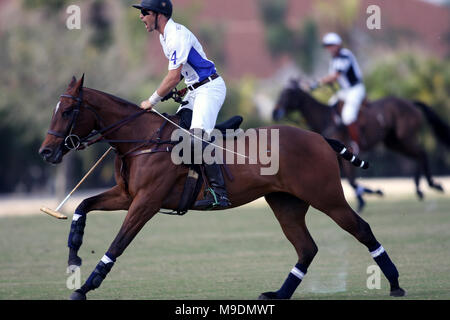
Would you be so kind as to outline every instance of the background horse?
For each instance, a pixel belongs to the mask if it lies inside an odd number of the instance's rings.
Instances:
[[[361,107],[358,119],[362,142],[360,147],[363,152],[373,149],[377,144],[382,143],[389,149],[408,157],[416,162],[416,170],[414,176],[417,196],[422,200],[423,194],[419,186],[421,174],[424,174],[430,187],[436,190],[443,192],[442,186],[434,181],[431,175],[425,150],[419,143],[418,134],[424,122],[424,116],[432,127],[437,138],[448,147],[450,146],[450,127],[430,108],[424,104],[394,97],[388,97],[368,103]],[[284,88],[279,97],[273,113],[273,120],[279,120],[291,111],[300,111],[311,129],[325,136],[333,137],[349,144],[351,139],[344,125],[340,124],[339,117],[335,109],[318,101],[300,87],[298,80],[291,80],[288,86]],[[355,180],[355,168],[346,163],[342,163],[344,172],[359,197],[362,190],[372,193],[370,189],[359,187]]]
[[[74,77],[60,100],[52,118],[49,130],[39,152],[48,163],[59,163],[71,147],[78,147],[78,142],[73,145],[67,140],[88,139],[94,129],[116,149],[115,170],[116,185],[102,194],[83,200],[74,213],[68,240],[69,252],[68,267],[81,266],[81,260],[77,252],[82,244],[87,212],[94,210],[128,210],[127,215],[117,235],[101,260],[81,288],[72,293],[71,299],[86,299],[86,293],[99,287],[119,257],[142,228],[162,208],[177,209],[188,170],[186,165],[175,165],[171,160],[169,149],[171,133],[176,127],[156,113],[141,110],[138,106],[108,94],[93,89],[83,88],[84,75],[78,82]],[[282,287],[277,291],[260,294],[260,299],[289,299],[306,272],[318,250],[305,224],[305,216],[310,205],[324,213],[366,246],[390,283],[392,296],[401,296],[405,294],[398,281],[399,273],[384,249],[377,241],[368,223],[355,213],[346,201],[340,181],[339,168],[335,152],[320,134],[288,126],[273,126],[266,129],[276,129],[279,133],[279,171],[273,175],[260,175],[261,164],[227,164],[229,172],[238,179],[225,181],[232,207],[236,207],[264,196],[278,220],[285,235],[296,249],[298,260]],[[141,153],[142,149],[150,147],[155,152]],[[177,116],[171,116],[172,121],[180,122]],[[249,147],[244,151],[249,155]],[[200,192],[198,199],[204,197]],[[270,144],[267,151],[272,151]]]

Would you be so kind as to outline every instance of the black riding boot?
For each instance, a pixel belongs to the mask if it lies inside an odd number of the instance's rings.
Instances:
[[[221,169],[219,165],[214,163],[215,164],[204,164],[205,172],[211,188],[207,187],[206,192],[205,199],[197,201],[194,205],[196,209],[205,210],[213,210],[224,209],[232,205],[231,204],[228,198],[223,175]]]
[[[192,158],[192,163],[198,164],[202,163],[205,171],[206,178],[209,182],[209,186],[206,187],[205,192],[205,196],[203,200],[196,201],[194,205],[195,208],[201,210],[210,210],[225,209],[231,205],[228,198],[223,175],[220,167],[217,163],[210,164],[204,163],[203,154],[208,144],[206,141],[210,138],[205,138],[206,140],[201,141],[205,136],[205,131],[200,129],[191,129],[190,132],[195,136],[200,138],[191,138]],[[197,152],[201,149],[201,153]]]

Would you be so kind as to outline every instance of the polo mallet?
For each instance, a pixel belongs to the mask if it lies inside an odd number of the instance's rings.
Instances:
[[[80,181],[73,189],[64,199],[57,207],[55,210],[45,207],[41,207],[40,210],[45,213],[58,219],[67,219],[67,216],[66,216],[59,212],[60,209],[70,197],[91,173],[97,166],[107,155],[113,148],[111,146],[101,157],[92,167],[85,175]]]

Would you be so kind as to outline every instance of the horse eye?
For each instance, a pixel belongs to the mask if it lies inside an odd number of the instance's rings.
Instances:
[[[67,119],[72,112],[72,110],[67,110],[62,113],[62,117],[65,119]]]

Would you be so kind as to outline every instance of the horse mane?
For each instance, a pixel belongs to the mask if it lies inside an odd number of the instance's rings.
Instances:
[[[299,100],[299,105],[298,103],[297,108],[303,115],[310,128],[314,131],[319,132],[323,132],[327,128],[334,125],[334,123],[332,120],[332,111],[330,107],[316,99],[311,93],[304,90],[299,86],[293,89],[297,91],[297,94],[303,96]]]
[[[137,109],[138,111],[142,111],[142,110],[139,106],[132,102],[128,101],[124,99],[108,93],[98,90],[86,87],[85,89],[91,90],[92,91],[96,93],[107,97],[123,107],[129,107]],[[164,113],[162,114],[171,120],[176,122],[180,121],[180,116],[177,114],[171,115]],[[155,114],[151,112],[150,111],[149,115]]]
[[[102,91],[90,88],[85,88],[93,91],[99,94],[106,96],[115,102],[116,102],[121,105],[130,106],[140,109],[140,107],[134,103],[126,100],[122,98],[116,96]]]
[[[317,99],[309,92],[305,91],[300,88],[299,89],[304,92],[305,96],[313,103],[322,108],[327,112],[331,112],[331,111],[330,107],[326,104],[322,102]]]

